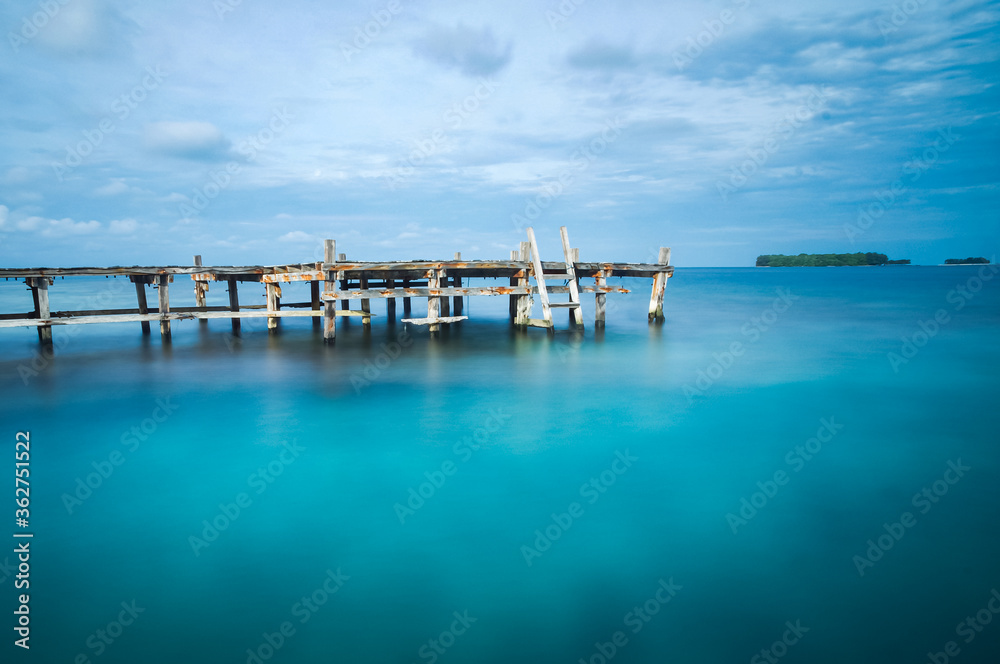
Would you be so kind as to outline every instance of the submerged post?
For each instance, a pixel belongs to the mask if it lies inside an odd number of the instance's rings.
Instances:
[[[648,318],[649,322],[661,322],[664,320],[663,309],[663,303],[667,274],[664,272],[658,272],[654,278],[649,309]],[[658,264],[663,265],[669,265],[671,249],[667,247],[663,247],[659,248]]]
[[[336,336],[336,299],[327,299],[325,303],[324,318],[324,343],[335,344]],[[328,295],[335,295],[337,288],[337,273],[328,265],[324,265],[327,279],[325,289]],[[324,263],[329,264],[336,262],[336,241],[328,239],[324,241]]]
[[[515,323],[520,329],[526,329],[530,317],[532,305],[532,295],[528,293],[518,296]],[[531,243],[523,240],[520,244],[519,258],[521,262],[528,263],[531,259]],[[517,281],[517,285],[526,288],[530,287],[530,281],[528,269],[521,269],[520,276]]]
[[[310,293],[311,309],[313,312],[317,312],[321,310],[320,290],[320,281],[316,280],[310,280]],[[313,327],[317,328],[321,326],[321,322],[320,317],[314,314],[312,318]],[[318,263],[316,266],[317,272],[322,272],[322,263]]]
[[[228,278],[228,285],[230,308],[231,312],[239,312],[240,309],[238,296],[237,279],[232,276]],[[239,337],[241,330],[241,322],[239,317],[234,317],[231,319],[232,329],[232,334]]]
[[[396,312],[396,299],[393,297],[388,297],[386,301],[386,307],[387,323],[391,325],[395,324]],[[385,287],[390,290],[394,289],[395,285],[395,280],[386,278],[385,283]]]
[[[464,298],[460,295],[456,295],[454,298],[454,315],[459,316],[463,314]],[[462,288],[462,278],[459,276],[454,276],[452,282],[454,287]],[[455,252],[454,259],[456,262],[461,261],[461,252]]]
[[[440,316],[440,297],[428,294],[428,311],[427,318],[432,321],[437,320]],[[428,283],[428,289],[438,289],[440,286],[440,271],[436,269],[429,270]],[[433,335],[439,333],[440,329],[440,323],[432,322],[429,325],[429,332]]]
[[[167,274],[161,274],[157,276],[158,284],[158,312],[160,316],[160,324],[161,340],[165,342],[169,342],[171,338],[170,320],[164,317],[169,313],[169,283],[171,276]]]
[[[200,308],[206,308],[206,294],[209,289],[208,283],[206,281],[195,279],[195,286],[194,288],[196,300],[196,306]],[[194,255],[194,264],[197,268],[202,266],[202,255]],[[200,319],[201,324],[207,324],[207,319]]]
[[[509,297],[509,313],[511,324],[516,326],[517,318],[517,309],[519,296],[512,294]],[[516,250],[511,250],[510,255],[510,261],[517,261],[519,257],[519,252]],[[518,277],[514,276],[510,276],[509,284],[512,288],[518,285]]]
[[[411,313],[411,298],[403,296],[403,311],[404,317],[409,317]],[[404,289],[409,288],[410,284],[410,280],[405,278],[402,281],[402,285]]]
[[[278,287],[276,283],[266,283],[266,294],[267,310],[269,314],[277,313],[278,309]],[[268,331],[273,333],[277,329],[278,323],[278,317],[269,315],[267,319],[267,327]]]
[[[51,320],[51,315],[48,294],[49,279],[46,277],[27,279],[28,284],[32,290],[33,299],[35,306],[35,318],[42,320]],[[50,323],[36,327],[40,343],[46,346],[52,345],[52,329]]]
[[[595,294],[595,328],[601,328],[605,327],[606,308],[606,293],[598,291]],[[595,278],[596,285],[598,289],[607,285],[607,279],[608,271],[602,268]]]
[[[147,281],[147,277],[134,275],[130,277],[135,286],[139,313],[144,315],[148,314],[148,307],[147,298],[145,290],[145,285]],[[141,321],[142,335],[150,335],[150,324],[148,320]]]

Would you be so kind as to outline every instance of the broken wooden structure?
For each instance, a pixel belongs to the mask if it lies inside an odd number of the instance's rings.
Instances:
[[[41,343],[52,344],[52,326],[97,323],[140,322],[143,334],[150,334],[150,323],[159,322],[161,337],[169,341],[171,321],[186,319],[231,319],[233,334],[239,335],[243,318],[266,317],[268,330],[275,330],[281,317],[312,317],[327,343],[336,341],[337,317],[358,316],[366,327],[371,325],[371,299],[385,299],[387,321],[396,322],[396,300],[403,299],[403,323],[428,326],[433,334],[443,326],[468,319],[463,314],[463,297],[508,295],[511,322],[519,328],[538,327],[554,330],[552,309],[569,309],[571,326],[583,327],[580,293],[595,294],[595,326],[604,327],[607,294],[628,293],[627,289],[607,285],[610,277],[653,278],[648,321],[662,323],[665,282],[673,274],[669,248],[661,248],[656,264],[579,262],[579,249],[571,248],[565,227],[560,229],[564,256],[562,262],[541,261],[533,229],[527,229],[528,239],[506,260],[464,261],[457,252],[451,261],[370,262],[348,261],[345,254],[337,254],[335,240],[324,241],[324,262],[271,266],[203,266],[201,256],[195,256],[193,266],[78,268],[0,268],[0,278],[23,280],[33,293],[34,312],[0,315],[0,327],[36,326]],[[138,306],[134,309],[112,309],[77,311],[50,311],[49,290],[55,279],[75,276],[128,277],[135,285]],[[195,307],[170,307],[170,285],[176,277],[188,275],[194,281]],[[247,282],[264,284],[266,305],[240,305],[238,284]],[[309,282],[310,302],[281,303],[281,283]],[[206,296],[212,283],[227,283],[229,306],[208,306]],[[427,316],[411,317],[411,299],[427,299]],[[509,279],[506,285],[471,285],[471,279]],[[158,291],[156,306],[150,306],[145,289],[149,284]],[[537,296],[542,307],[542,319],[531,318],[532,304]],[[568,302],[555,302],[549,298],[554,295],[568,295]],[[359,301],[359,309],[350,304]]]

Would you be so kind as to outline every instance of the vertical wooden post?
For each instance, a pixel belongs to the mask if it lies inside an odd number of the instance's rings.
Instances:
[[[278,311],[278,305],[277,284],[269,282],[266,285],[266,294],[267,310],[270,315]],[[278,323],[278,317],[269,315],[267,319],[267,328],[269,332],[273,332],[277,329]]]
[[[336,336],[336,299],[327,299],[325,303],[324,320],[324,343],[335,344]],[[335,294],[337,289],[337,273],[328,265],[323,265],[327,277],[325,289],[328,296]],[[328,239],[324,241],[324,264],[336,263],[336,241]]]
[[[26,280],[32,289],[33,300],[35,305],[35,318],[42,320],[51,320],[50,308],[48,294],[49,279],[45,277],[33,278]],[[52,329],[50,324],[37,326],[37,331],[40,343],[46,346],[52,345]]]
[[[440,298],[440,302],[439,306],[440,310],[440,315],[445,317],[450,316],[450,299],[446,296]],[[439,286],[442,288],[447,288],[450,279],[446,276],[447,272],[445,268],[441,268],[439,276]]]
[[[666,273],[660,272],[654,278],[648,316],[649,322],[660,322],[664,321],[663,306],[664,293],[667,277]],[[671,249],[667,247],[661,247],[659,250],[658,263],[661,265],[669,265]]]
[[[132,276],[131,278],[135,286],[139,312],[141,314],[148,314],[148,307],[147,298],[145,290],[145,286],[147,279],[145,276]],[[150,335],[150,324],[148,320],[141,321],[142,335]]]
[[[208,282],[196,279],[195,282],[194,288],[196,300],[196,306],[200,308],[204,308],[207,306],[206,295],[209,289]],[[198,267],[202,266],[202,255],[194,255],[194,265]],[[203,318],[204,319],[200,319],[200,324],[207,325],[208,320]]]
[[[606,293],[598,292],[595,295],[595,328],[601,328],[605,327],[606,308]],[[596,286],[601,287],[607,285],[607,271],[602,269],[595,278]]]
[[[460,294],[453,297],[454,307],[454,315],[459,316],[463,314],[464,298]],[[462,287],[462,278],[459,276],[454,276],[452,280],[453,286],[460,288]],[[461,252],[455,252],[454,258],[456,262],[461,261]]]
[[[364,315],[366,314],[370,314],[370,300],[367,298],[362,298],[361,301],[362,320],[364,328],[370,328],[371,324],[371,319],[370,315]],[[359,282],[359,288],[363,290],[368,289],[368,277],[364,276],[361,276]]]
[[[519,296],[515,295],[509,295],[509,313],[511,324],[516,326],[517,322],[517,313]],[[516,250],[511,250],[510,255],[510,261],[517,261],[519,257],[519,252]],[[517,286],[519,279],[515,276],[511,276],[508,284],[512,287]]]
[[[230,276],[228,279],[228,285],[230,308],[231,312],[239,312],[240,308],[239,303],[237,281],[236,277]],[[231,319],[232,329],[232,334],[239,337],[241,330],[241,321],[239,317],[234,317]]]
[[[349,280],[345,279],[346,275],[342,273],[340,281],[340,289],[345,291],[349,289]],[[346,253],[341,253],[337,259],[332,258],[327,262],[333,262],[337,261],[342,262],[346,261]],[[341,301],[341,309],[346,312],[350,307],[349,300],[345,299]],[[345,318],[345,322],[350,320],[349,318]]]
[[[570,326],[584,327],[583,314],[582,307],[576,307],[569,310]],[[573,274],[576,275],[576,271],[575,267],[579,260],[579,248],[571,248],[569,252],[573,270]],[[571,291],[575,291],[576,300],[580,302],[579,293],[579,281],[578,277],[574,277],[574,283],[570,284]]]
[[[404,317],[409,317],[411,314],[411,298],[403,296],[403,313]],[[402,285],[404,289],[409,288],[410,284],[410,280],[405,278],[402,281]]]
[[[386,308],[387,324],[394,325],[396,317],[396,300],[393,296],[386,299]],[[385,279],[385,285],[387,289],[394,289],[395,285],[395,281],[392,279]]]
[[[428,295],[428,312],[427,317],[430,319],[436,319],[440,317],[440,297]],[[436,289],[440,287],[440,274],[438,270],[434,269],[429,272],[428,281],[428,289]],[[429,330],[432,335],[437,334],[440,330],[440,323],[429,323]]]
[[[158,284],[158,312],[161,318],[160,323],[161,340],[165,342],[169,342],[171,338],[170,320],[163,317],[169,313],[169,287],[170,275],[165,274],[161,274],[157,276]]]
[[[321,310],[320,289],[320,281],[316,280],[310,280],[310,290],[311,310],[316,312]],[[313,327],[317,328],[321,327],[321,321],[319,316],[315,315],[312,318]],[[322,262],[316,265],[317,271],[322,272]]]
[[[522,329],[526,329],[530,316],[532,305],[532,295],[530,293],[518,296],[515,322],[518,327]],[[520,262],[527,263],[531,260],[531,253],[530,242],[520,242],[520,250],[519,254]],[[526,288],[530,287],[530,281],[527,267],[521,271],[521,276],[517,281],[517,285]]]

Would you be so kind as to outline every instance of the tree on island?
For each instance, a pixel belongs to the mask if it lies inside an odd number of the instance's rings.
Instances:
[[[800,254],[796,256],[776,255],[762,255],[757,257],[756,266],[761,267],[788,267],[811,266],[855,266],[884,265],[888,263],[888,257],[884,254],[872,252],[864,253],[859,252],[851,254]]]
[[[964,259],[946,259],[945,262],[946,265],[975,264],[990,264],[989,260],[983,257],[971,257]]]

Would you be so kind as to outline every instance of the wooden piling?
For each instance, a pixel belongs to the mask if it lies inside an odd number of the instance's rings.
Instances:
[[[530,294],[518,295],[515,323],[520,329],[526,329],[529,322],[532,305],[532,298]],[[530,242],[521,242],[520,246],[519,256],[520,262],[528,263],[531,259],[531,255]],[[526,288],[530,286],[530,281],[528,269],[524,269],[520,272],[521,276],[517,280],[517,285]]]
[[[344,291],[349,290],[349,281],[346,279],[340,279],[340,289]],[[349,310],[349,300],[345,299],[341,301],[341,309],[345,311]],[[346,261],[346,254],[342,252],[336,260],[340,262]],[[329,262],[335,262],[332,258]]]
[[[648,318],[649,322],[664,322],[663,306],[663,302],[667,277],[666,273],[661,272],[656,274],[653,283]],[[669,247],[663,247],[659,248],[658,264],[663,265],[669,265],[671,251]]]
[[[51,316],[48,293],[49,279],[45,277],[26,280],[31,288],[35,307],[35,318],[42,320],[50,320]],[[47,346],[52,344],[52,330],[51,325],[46,324],[37,326],[38,337],[41,344]]]
[[[440,298],[440,314],[444,317],[450,317],[450,299],[446,296]],[[446,270],[442,268],[439,273],[440,280],[439,282],[441,287],[447,288],[449,281]]]
[[[315,312],[320,311],[322,307],[320,297],[320,281],[316,280],[310,280],[310,298],[311,310]],[[319,316],[314,315],[312,319],[313,327],[316,328],[321,328],[321,320]],[[322,263],[317,263],[316,270],[320,272],[322,271]]]
[[[143,276],[132,276],[131,279],[135,286],[137,298],[139,314],[144,315],[148,314],[148,307],[147,298],[145,290],[145,286],[147,282],[147,278]],[[151,332],[149,320],[141,321],[142,334],[148,336]]]
[[[266,284],[266,296],[267,310],[269,315],[278,311],[278,305],[277,284],[270,282]],[[273,333],[278,328],[278,317],[274,316],[267,317],[267,327],[268,331]]]
[[[200,308],[207,308],[206,294],[209,290],[209,286],[207,281],[200,280],[196,279],[194,287],[196,302],[196,306]],[[201,255],[194,255],[194,264],[197,268],[203,266]],[[207,325],[207,319],[200,319],[200,324]]]
[[[158,287],[158,312],[161,317],[160,323],[161,341],[165,342],[169,342],[171,338],[170,320],[162,317],[169,312],[169,283],[172,277],[167,274],[157,275]]]
[[[371,324],[370,307],[370,299],[364,298],[361,301],[362,321],[364,329],[370,328]],[[365,276],[361,276],[359,280],[359,288],[362,290],[368,290],[368,278]]]
[[[595,292],[595,328],[605,328],[606,306],[606,293],[600,292]],[[595,277],[595,285],[599,288],[607,285],[607,270],[602,269],[599,274]]]
[[[440,302],[441,298],[437,296],[428,296],[428,308],[427,319],[435,320],[440,317]],[[428,288],[435,289],[440,287],[440,272],[436,268],[428,272]],[[440,332],[440,323],[429,323],[429,332],[434,335]]]
[[[464,299],[461,295],[456,295],[454,298],[454,314],[457,316],[463,315]],[[459,276],[454,276],[452,280],[452,285],[455,287],[462,288],[462,278]],[[455,252],[454,259],[456,262],[461,261],[461,252]]]
[[[411,314],[411,297],[403,297],[403,311],[404,317],[409,317]],[[409,288],[410,284],[410,280],[405,278],[402,281],[402,285],[404,289]]]
[[[386,299],[386,308],[387,324],[394,325],[396,317],[396,299],[391,297]],[[392,279],[385,279],[385,287],[388,289],[394,289],[395,285],[395,281]]]
[[[230,306],[230,311],[239,313],[240,309],[238,294],[237,279],[233,277],[228,277],[228,290]],[[234,317],[231,319],[232,329],[232,334],[239,337],[241,330],[241,322],[239,317]]]
[[[511,325],[517,325],[517,309],[519,296],[513,294],[509,296],[509,314]],[[516,276],[511,276],[509,280],[509,285],[512,287],[517,287],[519,280]],[[510,261],[517,261],[519,257],[519,252],[516,250],[511,250],[510,255]]]
[[[324,342],[330,344],[336,343],[336,298],[326,299],[324,314]],[[326,265],[326,274],[325,291],[335,295],[337,288],[337,272]],[[324,241],[324,263],[336,263],[336,241],[328,239]]]

